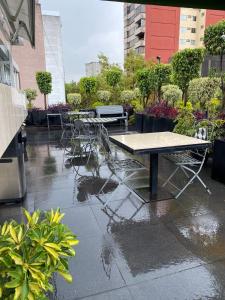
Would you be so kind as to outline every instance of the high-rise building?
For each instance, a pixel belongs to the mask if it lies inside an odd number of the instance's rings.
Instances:
[[[85,66],[85,72],[87,77],[97,76],[97,75],[101,73],[101,66],[99,62],[89,62],[91,63],[86,63]]]
[[[124,4],[124,49],[125,55],[132,49],[145,56],[146,60],[160,58],[161,62],[167,63],[176,51],[187,48],[193,48],[202,47],[205,28],[209,25],[217,22],[225,18],[225,11],[208,10],[202,9],[183,8],[153,5],[131,4]]]
[[[48,105],[51,105],[59,103],[65,103],[65,79],[64,75],[63,54],[62,40],[61,27],[62,27],[61,22],[60,16],[58,12],[50,11],[42,11],[43,24],[44,40],[45,52],[46,70],[51,73],[52,77],[52,92],[48,96]]]

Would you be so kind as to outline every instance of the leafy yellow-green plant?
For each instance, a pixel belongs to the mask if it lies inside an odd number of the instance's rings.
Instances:
[[[32,214],[25,210],[23,211],[28,222],[19,224],[15,221],[7,222],[0,228],[0,294],[0,299],[9,300],[37,300],[48,299],[46,296],[47,292],[53,291],[53,287],[50,282],[54,273],[58,273],[65,278],[65,281],[72,282],[72,277],[68,270],[68,258],[75,255],[75,250],[72,248],[79,243],[76,237],[61,221],[64,216],[59,210],[44,213],[42,216],[40,211],[36,211]]]
[[[176,119],[175,120],[176,125],[174,129],[174,132],[177,133],[184,135],[191,136],[193,136],[196,130],[196,126],[195,117],[193,113],[193,109],[192,105],[190,101],[188,101],[185,106],[185,103],[181,102],[178,109],[179,111],[179,113]]]

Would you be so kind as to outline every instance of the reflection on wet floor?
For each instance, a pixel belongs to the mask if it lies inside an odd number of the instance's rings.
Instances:
[[[1,221],[12,218],[20,220],[23,205],[30,211],[38,208],[44,210],[60,207],[65,214],[64,222],[78,235],[80,241],[76,257],[70,261],[70,269],[75,281],[70,285],[66,283],[60,278],[56,278],[56,291],[52,299],[66,300],[79,299],[146,299],[155,300],[180,299],[225,299],[225,186],[212,180],[210,176],[210,168],[204,168],[202,176],[212,191],[212,196],[208,196],[200,185],[193,183],[178,200],[172,199],[148,204],[144,204],[122,186],[118,185],[117,177],[112,177],[108,184],[104,186],[112,172],[104,160],[104,154],[98,151],[97,155],[68,157],[59,143],[61,131],[50,131],[30,130],[28,134],[28,142],[26,167],[28,186],[27,197],[23,203],[11,205],[1,205],[0,216]],[[159,182],[163,181],[171,171],[172,165],[160,158]],[[144,186],[148,181],[148,171],[140,173],[133,183],[136,188]],[[128,158],[128,154],[115,147],[114,151],[119,159]],[[177,184],[182,184],[185,177],[180,173],[176,178]],[[103,205],[113,192],[113,200],[103,209]],[[138,158],[148,166],[148,156]],[[98,193],[104,185],[103,193]]]

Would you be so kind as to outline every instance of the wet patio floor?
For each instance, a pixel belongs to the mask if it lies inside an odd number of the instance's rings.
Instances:
[[[26,170],[27,176],[27,196],[22,204],[12,205],[1,205],[0,214],[1,222],[9,218],[21,219],[22,205],[31,211],[37,209],[46,210],[60,207],[65,214],[64,221],[79,238],[80,243],[76,249],[76,257],[70,260],[70,270],[74,279],[72,284],[65,283],[61,278],[57,278],[56,289],[54,299],[62,300],[85,299],[103,300],[108,299],[148,299],[152,300],[193,299],[225,299],[225,186],[210,179],[210,166],[203,168],[202,177],[213,193],[210,197],[199,183],[192,184],[178,200],[172,199],[143,205],[138,198],[131,194],[123,187],[118,187],[115,177],[106,188],[104,197],[98,198],[97,194],[102,184],[111,174],[107,164],[102,163],[104,157],[100,153],[86,164],[74,161],[73,163],[65,157],[59,142],[61,131],[28,130],[28,138]],[[161,185],[174,167],[160,156],[159,167],[159,181]],[[133,185],[142,188],[142,195],[147,195],[145,186],[148,182],[148,171],[139,174]],[[118,158],[124,158],[129,155],[115,146],[115,153]],[[113,190],[114,197],[104,211],[102,204],[110,195]],[[184,184],[185,177],[179,173],[175,179],[177,185]],[[139,158],[148,166],[148,157]],[[169,192],[175,192],[168,185]]]

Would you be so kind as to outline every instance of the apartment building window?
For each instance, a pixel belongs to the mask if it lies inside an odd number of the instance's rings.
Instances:
[[[127,12],[126,10],[127,15],[130,14],[131,10],[131,5],[127,6]]]
[[[181,27],[180,30],[181,33],[186,33],[187,32],[187,28],[185,27]]]
[[[196,16],[192,16],[192,21],[197,21],[197,17]]]
[[[141,54],[143,54],[145,51],[145,47],[143,46],[139,46],[141,47],[138,47],[135,49],[136,53]]]
[[[188,17],[187,15],[181,15],[180,17],[181,21],[186,21]]]
[[[192,40],[190,41],[191,45],[195,45],[196,43],[196,41],[194,40]]]
[[[201,25],[201,29],[204,29],[204,25]]]
[[[203,11],[201,14],[202,17],[206,15],[205,14]]]
[[[180,43],[181,45],[185,45],[186,43],[186,39],[180,39]]]
[[[196,33],[196,28],[191,28],[191,33]]]

